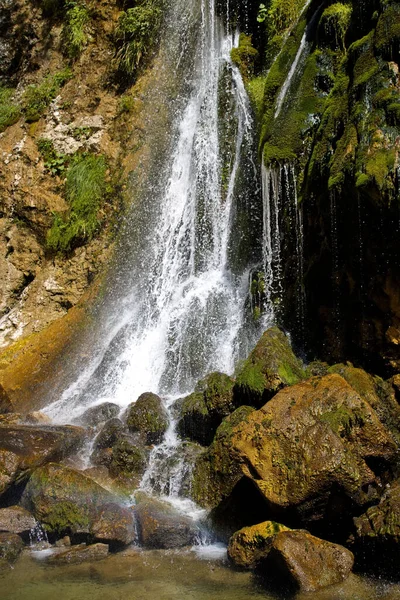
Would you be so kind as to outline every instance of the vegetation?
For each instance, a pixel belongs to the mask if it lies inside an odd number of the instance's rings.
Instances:
[[[48,139],[40,138],[37,142],[37,147],[43,158],[45,167],[53,176],[60,175],[65,171],[68,160],[67,156],[57,152],[55,149],[52,141]]]
[[[47,236],[47,247],[53,251],[67,252],[83,241],[91,240],[98,226],[98,214],[100,203],[106,192],[106,176],[107,166],[104,157],[87,154],[83,154],[75,157],[67,172],[66,181],[66,195],[70,208],[67,218],[59,215],[55,215],[54,223]]]
[[[320,21],[320,25],[324,30],[324,37],[333,40],[334,48],[338,48],[345,51],[345,39],[349,26],[352,13],[352,7],[350,3],[336,2],[324,10]]]
[[[87,37],[86,28],[90,18],[88,9],[85,3],[81,1],[69,1],[66,5],[66,10],[62,35],[64,44],[65,54],[72,59],[76,59],[82,51],[87,41]]]
[[[241,32],[239,39],[239,43],[238,47],[232,49],[231,54],[232,61],[238,66],[244,79],[248,79],[253,74],[254,68],[254,62],[259,52],[252,46],[252,37]]]
[[[52,100],[54,100],[62,86],[72,77],[72,72],[70,68],[66,68],[53,75],[49,74],[40,84],[28,86],[23,97],[23,105],[25,114],[25,118],[28,123],[37,121],[42,117]]]
[[[0,86],[0,133],[10,126],[17,122],[21,115],[21,111],[19,106],[13,101],[14,89]]]
[[[118,70],[127,75],[134,75],[138,70],[141,64],[151,52],[157,39],[161,23],[162,14],[161,5],[161,0],[145,0],[133,8],[129,8],[121,14],[117,27],[115,36],[117,48],[116,59],[116,66]]]

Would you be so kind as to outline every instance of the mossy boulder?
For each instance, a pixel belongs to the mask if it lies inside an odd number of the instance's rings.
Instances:
[[[112,452],[110,466],[110,474],[119,479],[124,483],[133,487],[138,487],[141,478],[146,468],[148,460],[148,454],[143,448],[139,446],[131,439],[129,435],[123,435],[112,448]]]
[[[177,427],[179,434],[183,437],[207,446],[212,442],[215,433],[223,418],[230,414],[235,408],[233,393],[234,382],[232,378],[225,374],[218,372],[210,373],[205,379],[199,381],[196,387],[195,392],[175,403],[175,411],[180,417]]]
[[[305,531],[282,531],[274,539],[265,564],[265,574],[271,576],[282,585],[306,592],[313,592],[343,581],[349,576],[354,562],[354,556],[349,550],[342,546],[325,541],[314,536]]]
[[[290,529],[285,526],[272,521],[268,521],[249,527],[245,527],[238,531],[230,538],[228,548],[228,557],[235,566],[247,569],[255,569],[268,554],[271,548],[275,536],[282,531],[287,531]]]
[[[160,443],[168,427],[169,423],[168,415],[159,396],[151,393],[144,393],[138,398],[136,402],[130,405],[127,412],[127,426],[131,432],[139,432],[146,436],[147,444],[151,445]]]
[[[54,463],[50,463],[40,468],[36,469],[30,478],[24,491],[21,502],[22,506],[31,512],[49,534],[58,538],[66,535],[92,537],[92,525],[96,522],[99,509],[105,504],[116,501],[115,496],[77,470]]]
[[[400,541],[400,481],[396,480],[384,493],[378,505],[370,507],[363,515],[354,519],[355,531],[352,539],[354,552],[356,556],[356,563],[358,567],[380,576],[384,575],[398,579],[399,565],[398,549]]]
[[[112,448],[123,434],[126,433],[127,429],[123,422],[118,418],[114,417],[106,422],[103,427],[94,440],[93,445],[93,450],[91,456],[91,462],[95,465],[102,465],[109,466],[112,459]]]
[[[198,537],[200,532],[197,526],[193,520],[179,513],[169,504],[149,497],[144,494],[139,494],[137,500],[138,502],[135,509],[140,544],[146,548],[177,548],[193,545]]]
[[[293,385],[304,379],[306,375],[301,363],[293,353],[288,339],[283,332],[276,327],[272,327],[265,332],[247,359],[238,370],[234,390],[235,401],[237,405],[245,404],[260,407],[284,386]]]

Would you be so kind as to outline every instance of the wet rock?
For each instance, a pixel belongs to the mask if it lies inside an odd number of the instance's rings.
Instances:
[[[293,385],[304,379],[306,375],[300,362],[293,353],[288,338],[276,326],[266,330],[254,349],[242,366],[237,374],[234,389],[235,405],[252,405],[259,408],[284,386]]]
[[[172,508],[169,504],[141,495],[139,498],[139,502],[135,508],[135,514],[138,528],[138,532],[140,544],[147,548],[158,548],[162,549],[173,548],[178,548],[193,545],[199,534],[199,530],[193,520],[180,514]]]
[[[126,430],[125,426],[121,420],[117,418],[112,418],[106,422],[101,430],[93,442],[93,451],[91,457],[91,462],[96,465],[104,465],[109,466],[112,459],[112,447]]]
[[[0,531],[4,531],[17,534],[23,537],[23,539],[28,540],[30,531],[35,527],[37,523],[33,515],[23,508],[19,506],[12,506],[12,507],[0,509]]]
[[[86,434],[84,429],[72,426],[44,426],[40,427],[27,425],[0,425],[0,450],[15,453],[19,458],[19,468],[21,471],[28,470],[42,465],[46,462],[60,460],[66,457],[78,449],[83,442]]]
[[[370,507],[363,515],[354,519],[355,531],[353,538],[353,549],[356,556],[357,566],[379,576],[384,575],[398,578],[399,563],[398,556],[398,551],[400,540],[400,481],[396,481],[385,492],[377,506]]]
[[[80,416],[78,420],[82,425],[86,426],[95,427],[115,417],[119,414],[120,410],[119,406],[113,403],[106,402],[99,405],[91,407],[87,410]]]
[[[203,391],[204,400],[208,411],[210,415],[215,421],[219,425],[223,418],[227,416],[234,411],[235,407],[233,397],[234,380],[226,374],[218,372],[215,372],[208,375],[205,379],[198,382],[196,389],[196,391]]]
[[[115,503],[111,503],[102,506],[98,511],[95,517],[91,530],[95,540],[109,544],[111,549],[117,549],[123,546],[127,546],[136,540],[136,533],[134,519],[134,513],[133,509],[125,507]]]
[[[260,562],[267,556],[272,546],[273,541],[278,533],[290,530],[285,526],[271,521],[267,521],[253,526],[243,528],[237,532],[230,538],[228,548],[228,556],[234,565],[241,568],[250,569],[255,569]]]
[[[13,406],[8,396],[8,395],[4,389],[0,384],[0,414],[13,412]]]
[[[50,463],[34,471],[29,480],[23,494],[21,502],[22,506],[31,512],[49,534],[59,537],[64,535],[87,536],[91,533],[91,528],[96,521],[98,512],[102,505],[107,504],[116,500],[115,496],[77,470],[54,463]]]
[[[0,532],[0,570],[5,567],[9,563],[13,563],[18,557],[22,551],[24,545],[21,537],[14,533],[6,532]]]
[[[349,576],[354,562],[353,554],[342,546],[325,541],[315,537],[304,531],[285,531],[278,534],[273,541],[271,549],[262,570],[267,576],[271,576],[285,585],[290,584],[299,590],[309,592],[318,590],[343,581]]]
[[[157,444],[161,442],[169,424],[168,416],[160,398],[156,395],[151,393],[145,393],[140,396],[135,403],[131,404],[127,412],[127,423],[128,427],[131,432],[138,432],[144,434],[148,445]]]
[[[148,460],[148,455],[146,451],[135,443],[128,435],[124,435],[113,447],[110,465],[110,474],[114,477],[118,478],[132,487],[138,487],[141,478],[146,468]]]
[[[300,526],[319,523],[338,532],[351,526],[349,510],[355,506],[361,507],[380,497],[381,479],[397,462],[397,446],[389,430],[380,422],[376,413],[341,376],[335,374],[322,377],[317,377],[282,390],[260,410],[250,414],[234,428],[229,437],[229,442],[215,448],[214,444],[207,453],[200,458],[196,466],[196,500],[211,509],[228,500],[242,477],[251,482],[265,502],[264,519],[284,520],[282,515],[289,514]]]
[[[18,471],[20,459],[15,453],[0,449],[0,498],[3,493],[7,491],[14,481],[15,481]]]
[[[39,411],[35,411],[26,415],[24,418],[24,422],[27,424],[38,425],[51,425],[51,418],[47,415]]]
[[[101,560],[107,557],[109,552],[109,548],[107,544],[97,543],[89,546],[82,544],[74,546],[67,550],[59,552],[50,556],[46,562],[52,565],[73,565],[80,564],[84,562],[92,562]]]

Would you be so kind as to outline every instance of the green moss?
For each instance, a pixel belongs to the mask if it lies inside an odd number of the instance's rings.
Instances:
[[[374,42],[375,47],[378,53],[383,54],[388,59],[394,59],[394,50],[400,41],[400,7],[398,3],[394,2],[383,11],[379,18],[376,28]]]
[[[73,532],[84,530],[88,530],[89,526],[89,517],[86,509],[77,505],[73,502],[65,501],[60,501],[58,504],[52,505],[50,510],[49,510],[41,521],[41,522],[47,532],[61,536]]]
[[[10,126],[16,123],[19,119],[21,115],[21,110],[17,103],[13,99],[14,93],[14,89],[0,86],[0,133]]]
[[[81,0],[79,1],[70,1],[66,3],[66,10],[63,22],[63,29],[62,33],[63,41],[63,51],[70,59],[76,59],[81,53],[87,42],[87,25],[90,19],[89,12],[85,3]]]
[[[106,174],[107,166],[103,156],[89,155],[77,155],[67,171],[66,184],[66,195],[70,208],[67,218],[55,214],[54,223],[47,236],[47,247],[52,251],[67,252],[81,243],[92,238],[99,225],[97,216],[101,201],[106,191]]]
[[[334,155],[330,171],[330,177],[328,183],[329,188],[340,186],[344,183],[346,174],[348,170],[354,168],[354,163],[358,142],[358,136],[356,127],[350,122],[345,129],[342,136],[337,144],[336,151]]]
[[[136,402],[130,408],[127,420],[127,424],[130,431],[134,432],[138,431],[146,436],[147,442],[149,444],[159,443],[168,427],[168,418],[160,398],[156,394],[146,393],[140,396]]]
[[[162,17],[162,4],[161,0],[144,0],[138,5],[123,12],[120,16],[116,30],[115,39],[117,47],[117,51],[115,61],[117,69],[125,74],[132,75],[137,72],[141,64],[150,54],[154,48],[161,25]]]
[[[351,431],[353,427],[358,421],[358,420],[354,413],[345,407],[340,406],[335,410],[327,411],[319,416],[319,420],[329,425],[333,432],[339,435],[350,435]]]
[[[324,10],[320,20],[319,29],[324,31],[323,36],[332,39],[334,43],[333,46],[341,49],[345,52],[345,39],[350,23],[352,12],[352,7],[350,3],[336,2]]]
[[[294,372],[291,365],[283,363],[278,367],[278,374],[284,384],[289,385],[293,385],[299,382],[299,378],[298,373]]]
[[[71,69],[67,68],[53,75],[48,75],[39,85],[29,85],[23,96],[23,105],[26,122],[34,122],[38,120],[42,117],[52,100],[54,100],[63,85],[72,77],[72,73]]]
[[[38,149],[41,154],[44,161],[44,165],[46,169],[51,175],[55,176],[59,176],[63,174],[67,167],[69,157],[60,153],[55,150],[54,145],[52,141],[48,139],[40,138],[37,142]]]
[[[141,475],[143,473],[147,463],[146,453],[143,450],[126,440],[122,439],[112,448],[112,459],[110,467],[110,472],[114,475],[121,475],[125,477],[129,477]]]
[[[247,360],[236,379],[236,384],[240,389],[242,394],[246,397],[261,397],[264,392],[266,381],[260,364],[253,364]]]
[[[254,62],[259,53],[252,45],[252,37],[243,33],[241,33],[239,37],[239,44],[237,48],[233,48],[231,52],[231,60],[237,65],[241,72],[242,76],[245,80],[251,76],[254,70]]]
[[[368,157],[365,164],[366,175],[376,183],[377,187],[381,190],[386,186],[388,177],[390,181],[390,172],[392,171],[395,164],[395,158],[396,154],[394,149],[388,150],[378,150]]]

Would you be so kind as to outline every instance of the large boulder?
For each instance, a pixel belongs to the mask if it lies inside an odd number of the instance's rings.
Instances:
[[[22,506],[31,512],[48,533],[59,538],[66,534],[76,536],[93,536],[92,528],[98,517],[98,511],[104,505],[116,501],[116,497],[80,472],[68,467],[53,463],[50,463],[38,469],[32,474],[24,491],[21,502]]]
[[[193,545],[199,537],[199,529],[192,519],[180,514],[167,503],[146,496],[141,494],[138,499],[138,503],[135,509],[135,514],[137,523],[139,540],[141,545],[146,548],[158,548],[162,549],[183,547]]]
[[[136,402],[130,405],[127,412],[127,424],[130,431],[134,433],[137,432],[142,433],[146,438],[147,445],[157,444],[161,442],[169,424],[168,415],[159,396],[151,393],[144,393],[138,398]]]
[[[352,553],[342,546],[325,541],[315,537],[304,531],[285,531],[278,534],[274,539],[269,553],[263,568],[265,575],[286,586],[291,584],[295,588],[307,592],[315,591],[343,581],[349,576],[354,562],[354,557]]]
[[[91,527],[91,531],[96,541],[102,542],[108,544],[111,549],[117,549],[130,544],[136,540],[136,533],[134,517],[134,512],[132,508],[125,507],[115,503],[110,503],[101,506],[94,517]]]
[[[336,526],[346,515],[346,502],[361,507],[378,498],[381,492],[381,476],[397,462],[397,446],[390,432],[380,421],[376,413],[341,376],[334,374],[323,377],[317,377],[282,390],[261,409],[250,414],[234,428],[229,438],[229,443],[219,447],[218,453],[206,460],[205,454],[197,461],[195,477],[198,483],[196,497],[201,504],[213,509],[230,496],[242,477],[251,482],[265,502],[264,520],[271,518],[286,521],[281,517],[290,515],[291,520],[303,526],[324,520],[327,527]]]
[[[8,565],[13,563],[18,557],[22,551],[24,546],[23,542],[20,536],[14,533],[6,532],[0,532],[0,570]]]
[[[400,481],[396,481],[384,493],[378,505],[370,507],[363,515],[354,519],[355,531],[353,538],[354,550],[358,567],[380,576],[384,575],[398,578],[400,563],[399,551],[400,537]]]
[[[80,564],[84,562],[94,562],[107,558],[109,552],[109,548],[107,544],[98,543],[88,546],[85,544],[80,544],[63,551],[50,555],[46,562],[53,565],[73,565]]]
[[[0,451],[5,451],[13,453],[19,457],[19,471],[30,470],[51,461],[58,461],[66,457],[79,448],[84,442],[86,434],[83,428],[72,426],[35,426],[10,424],[8,425],[0,425]]]
[[[176,409],[180,417],[177,427],[179,434],[183,437],[207,446],[212,442],[216,430],[223,419],[235,410],[233,392],[234,382],[232,378],[225,374],[218,372],[213,372],[204,379],[198,382],[195,392],[176,403]]]
[[[76,420],[81,424],[86,426],[95,427],[113,418],[117,417],[120,411],[120,407],[113,403],[109,402],[105,402],[98,405],[89,408]]]
[[[19,506],[14,506],[0,509],[0,531],[18,534],[26,540],[28,540],[31,530],[35,528],[37,522],[33,515],[23,508]]]
[[[118,418],[114,417],[107,421],[99,433],[94,440],[93,445],[93,450],[90,459],[93,465],[103,465],[109,467],[112,460],[112,448],[118,441],[123,434],[127,432],[126,427],[122,421]]]
[[[288,339],[283,332],[276,327],[266,330],[254,349],[241,366],[236,376],[236,382],[234,388],[235,401],[237,405],[251,405],[259,408],[284,386],[293,385],[305,379],[306,375],[301,363],[293,353]]]
[[[272,521],[268,521],[252,526],[243,528],[235,533],[229,540],[228,549],[228,557],[235,566],[246,569],[255,569],[268,554],[272,546],[273,541],[278,533],[290,530],[285,526]]]

